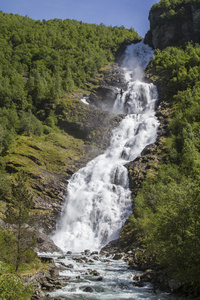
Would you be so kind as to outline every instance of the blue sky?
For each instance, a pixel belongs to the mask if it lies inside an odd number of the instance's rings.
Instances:
[[[127,28],[133,27],[143,38],[149,28],[148,14],[150,9],[153,4],[159,2],[159,0],[0,0],[0,8],[3,12],[17,14],[24,16],[28,15],[31,18],[38,20],[46,19],[47,20],[56,18],[65,19],[73,19],[85,22],[98,24],[103,23],[108,26],[119,26],[123,25]]]

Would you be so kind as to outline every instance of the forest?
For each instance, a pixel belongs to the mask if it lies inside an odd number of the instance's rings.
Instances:
[[[32,143],[32,148],[38,147],[38,142],[55,153],[57,144],[65,145],[70,151],[74,151],[73,147],[80,152],[81,141],[75,140],[65,134],[57,125],[57,119],[54,112],[56,105],[64,106],[64,101],[73,92],[79,90],[89,90],[101,68],[110,63],[114,62],[117,52],[122,44],[141,39],[132,27],[129,31],[123,27],[108,27],[104,25],[87,24],[73,20],[64,20],[56,19],[48,21],[35,21],[27,17],[0,12],[0,174],[0,206],[1,210],[0,217],[4,218],[2,211],[10,207],[10,211],[16,213],[6,215],[7,221],[18,222],[27,222],[21,218],[20,212],[24,211],[27,218],[31,208],[32,199],[27,189],[22,188],[26,180],[24,174],[19,172],[20,168],[15,162],[15,169],[8,167],[9,160],[13,160],[16,149],[19,145],[24,152],[25,143]],[[170,277],[180,281],[184,284],[186,290],[191,287],[198,294],[200,287],[200,272],[199,268],[200,256],[200,126],[200,44],[191,42],[177,46],[169,46],[162,50],[155,49],[155,55],[146,71],[150,75],[150,79],[159,86],[160,96],[168,109],[168,119],[167,136],[163,138],[159,151],[160,158],[158,164],[148,172],[141,189],[133,201],[133,211],[121,233],[126,238],[126,246],[133,248],[137,242],[146,250],[146,255],[168,272]],[[0,250],[2,254],[7,252],[6,242],[10,240],[15,252],[16,243],[21,243],[21,249],[18,253],[19,261],[12,261],[12,255],[2,255],[0,266],[1,283],[0,288],[0,297],[2,297],[7,282],[15,282],[19,288],[19,293],[23,294],[21,283],[10,277],[5,280],[3,276],[7,273],[26,269],[36,259],[33,252],[29,252],[30,262],[26,256],[20,257],[23,251],[28,251],[23,240],[27,233],[22,234],[22,238],[16,241],[12,230],[0,231]],[[200,7],[200,0],[163,0],[153,5],[152,10],[162,10],[158,22],[174,19],[188,19],[187,5],[193,3],[196,8]],[[29,201],[17,207],[16,202],[20,197],[20,193],[25,193]],[[50,158],[45,157],[45,165],[52,164]],[[17,187],[18,194],[14,193],[13,187]],[[30,172],[30,168],[24,167],[25,172]],[[66,158],[60,154],[60,161]],[[27,288],[27,296],[32,292]]]
[[[45,130],[44,125],[51,127],[55,122],[53,109],[58,101],[77,88],[83,88],[97,73],[106,64],[114,61],[117,52],[121,44],[132,40],[139,39],[138,34],[133,29],[127,30],[123,27],[107,27],[103,24],[99,25],[88,24],[71,20],[66,20],[56,19],[48,21],[35,21],[27,17],[0,12],[0,45],[1,49],[0,58],[0,114],[1,118],[0,125],[1,130],[0,138],[1,146],[0,151],[3,156],[14,140],[16,134],[21,134],[29,135],[32,133],[36,135],[41,135]]]
[[[0,45],[1,49],[0,56],[0,152],[1,156],[0,171],[0,177],[5,178],[5,157],[11,148],[15,146],[19,136],[42,136],[47,135],[55,129],[57,121],[54,112],[57,105],[61,103],[64,98],[68,97],[69,93],[78,89],[86,88],[86,84],[90,82],[103,66],[114,61],[116,53],[123,43],[135,40],[140,39],[137,33],[132,28],[128,30],[123,27],[107,27],[103,24],[99,25],[83,23],[72,20],[66,20],[56,19],[48,21],[36,21],[26,17],[0,12]],[[0,189],[1,197],[3,194],[4,185],[6,190],[6,180],[2,179],[4,182]]]
[[[127,29],[123,27],[108,27],[103,24],[89,24],[68,19],[64,20],[58,19],[37,21],[17,15],[5,13],[1,11],[0,16],[0,148],[0,217],[2,224],[15,224],[10,227],[0,226],[0,299],[30,299],[30,295],[34,294],[33,288],[28,285],[24,287],[23,280],[18,276],[26,272],[35,272],[41,268],[47,268],[38,259],[34,251],[35,243],[34,232],[27,231],[24,224],[33,224],[33,214],[43,214],[43,210],[33,209],[35,195],[32,188],[34,179],[39,185],[38,172],[38,165],[48,172],[62,173],[67,160],[74,160],[83,156],[84,152],[82,148],[84,141],[73,137],[59,127],[55,111],[58,106],[60,113],[73,107],[73,115],[78,101],[71,95],[79,93],[89,93],[93,85],[98,84],[97,78],[101,68],[112,65],[121,46],[141,39],[133,28]]]
[[[139,242],[147,251],[146,256],[152,258],[160,267],[165,269],[172,278],[184,284],[186,293],[191,287],[198,296],[200,288],[200,274],[198,266],[200,259],[200,165],[200,45],[191,41],[178,47],[169,46],[162,50],[156,49],[155,54],[147,69],[152,81],[156,83],[159,88],[160,96],[168,111],[168,118],[167,135],[163,139],[159,152],[159,163],[149,171],[139,193],[133,200],[133,213],[129,218],[125,227],[122,231],[121,236],[125,235],[126,243],[129,239],[129,247],[134,247],[135,241]],[[170,1],[166,0],[154,5],[152,9],[163,8],[171,9],[189,2],[199,3],[199,1]]]

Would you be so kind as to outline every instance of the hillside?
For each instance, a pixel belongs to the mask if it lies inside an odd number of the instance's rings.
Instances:
[[[194,32],[190,32],[190,24],[192,17],[192,11],[188,11],[188,6],[199,5],[199,1],[169,1],[165,0],[154,5],[150,13],[153,42],[157,36],[153,30],[159,26],[161,32],[164,25],[166,30],[163,39],[167,42],[158,46],[164,50],[155,49],[155,55],[147,69],[148,79],[152,80],[158,87],[160,102],[157,114],[161,122],[160,132],[156,144],[149,147],[143,151],[142,156],[128,166],[133,194],[133,213],[128,219],[120,237],[122,247],[133,248],[139,243],[146,249],[146,260],[151,259],[158,264],[160,269],[164,268],[169,278],[174,278],[175,282],[174,290],[183,289],[187,295],[191,293],[198,295],[200,274],[198,266],[200,249],[200,218],[199,211],[200,207],[199,194],[200,172],[200,118],[200,45],[193,42]],[[168,31],[173,23],[179,21],[179,25],[183,24],[180,20],[180,11],[187,12],[187,20],[184,16],[184,22],[188,23],[188,31],[183,35],[176,37],[175,46],[171,46],[172,40],[168,38]],[[156,19],[152,20],[153,14],[167,13],[172,8],[178,15],[167,15],[167,19],[163,16],[162,26],[160,24],[162,15]],[[166,278],[159,283],[167,286],[168,279]]]
[[[25,17],[0,12],[0,44],[2,50],[0,54],[0,182],[0,219],[2,224],[5,219],[5,211],[12,198],[12,188],[15,183],[15,179],[20,170],[24,171],[27,178],[27,186],[33,197],[32,215],[36,221],[35,227],[49,234],[55,227],[55,223],[65,197],[67,179],[90,159],[100,153],[107,147],[111,131],[118,123],[123,116],[117,117],[107,112],[85,104],[80,101],[84,96],[90,97],[91,103],[100,108],[111,104],[101,100],[114,97],[116,84],[124,88],[122,74],[119,74],[115,60],[123,51],[126,45],[141,39],[133,29],[91,25],[69,20],[35,21]],[[199,0],[162,0],[153,6],[149,15],[150,29],[144,40],[155,49],[155,55],[146,70],[146,81],[154,82],[157,86],[159,94],[159,102],[157,106],[157,116],[160,122],[157,143],[146,147],[139,158],[127,165],[133,201],[133,211],[120,234],[119,247],[127,251],[140,248],[142,255],[138,255],[138,265],[148,261],[156,265],[157,270],[164,270],[165,276],[159,282],[165,286],[172,277],[176,284],[173,291],[183,291],[188,295],[199,295],[200,287],[199,263],[200,259],[200,203],[199,195],[200,173],[200,56],[200,4]]]
[[[33,194],[34,200],[34,212],[39,223],[38,226],[50,232],[55,224],[56,216],[59,212],[65,196],[67,180],[71,174],[106,147],[108,142],[110,131],[117,123],[115,116],[100,112],[89,106],[82,103],[80,99],[89,94],[94,87],[98,87],[100,81],[104,76],[104,69],[110,71],[117,55],[123,45],[132,41],[141,39],[133,29],[127,30],[123,27],[107,27],[103,25],[88,24],[71,20],[63,20],[56,19],[48,21],[35,21],[27,17],[0,12],[0,43],[1,47],[0,62],[1,69],[0,76],[0,166],[1,185],[0,189],[1,205],[1,217],[3,218],[6,204],[9,200],[12,181],[19,170],[23,169],[27,176],[27,183]],[[102,124],[106,125],[106,130],[100,128]]]
[[[197,0],[162,0],[158,3],[155,3],[152,7],[149,14],[150,29],[145,38],[147,43],[153,47],[162,49],[168,46],[179,46],[186,42],[192,41],[199,43],[200,41],[200,21],[200,2]]]

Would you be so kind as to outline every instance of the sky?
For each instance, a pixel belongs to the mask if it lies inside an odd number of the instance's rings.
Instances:
[[[102,23],[108,26],[123,26],[128,29],[133,27],[140,36],[144,37],[149,28],[148,14],[150,9],[153,4],[159,2],[159,0],[0,0],[0,10],[6,13],[11,13],[29,17],[36,20],[62,19],[74,19],[78,21],[82,21],[88,23],[94,23],[98,25]]]

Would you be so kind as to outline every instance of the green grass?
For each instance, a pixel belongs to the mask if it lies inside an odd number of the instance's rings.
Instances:
[[[57,129],[50,134],[39,137],[35,136],[30,137],[24,136],[19,136],[16,142],[14,150],[9,153],[5,158],[7,161],[7,165],[17,170],[22,168],[28,173],[33,173],[37,172],[41,169],[58,174],[64,172],[67,166],[67,162],[72,160],[74,161],[81,158],[85,154],[81,146],[83,145],[83,141],[79,139],[76,139],[64,132]]]

